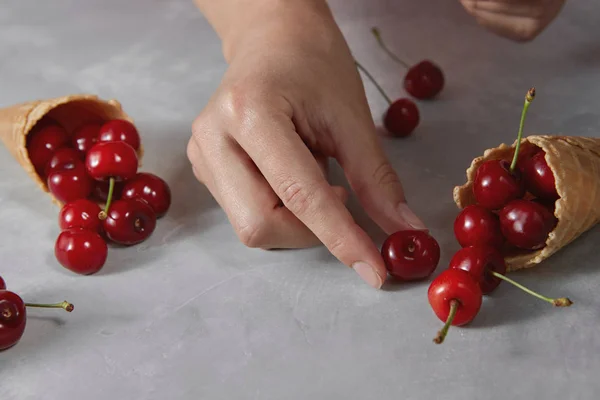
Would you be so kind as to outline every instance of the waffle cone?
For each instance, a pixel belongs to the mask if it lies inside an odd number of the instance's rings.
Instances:
[[[600,221],[600,138],[594,138],[565,136],[533,135],[523,139],[520,148],[520,154],[524,154],[535,145],[545,151],[546,162],[554,174],[557,192],[560,197],[555,204],[555,212],[558,222],[554,229],[548,236],[545,247],[540,250],[507,254],[505,258],[508,270],[512,271],[535,266],[569,244]],[[454,188],[453,196],[456,204],[460,209],[475,203],[472,187],[477,168],[485,161],[495,159],[512,160],[516,142],[509,146],[505,144],[486,150],[483,155],[474,159],[466,172],[467,182]]]
[[[73,132],[77,128],[86,123],[99,120],[122,119],[133,122],[131,118],[123,111],[120,103],[115,100],[103,100],[94,95],[86,94],[75,94],[55,98],[36,100],[23,103],[0,109],[0,138],[8,150],[42,191],[47,193],[56,205],[62,206],[61,202],[50,193],[46,184],[36,172],[30,160],[26,146],[27,136],[39,122],[51,120],[57,122],[69,132]],[[141,164],[144,148],[140,145],[138,152],[138,158]]]

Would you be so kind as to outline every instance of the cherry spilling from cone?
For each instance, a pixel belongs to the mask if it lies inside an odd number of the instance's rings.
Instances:
[[[107,259],[109,244],[128,246],[139,244],[151,236],[157,224],[157,220],[166,214],[171,205],[171,191],[166,181],[153,173],[138,171],[141,139],[137,129],[133,123],[122,119],[88,122],[69,132],[57,122],[42,119],[28,136],[27,147],[29,157],[40,178],[44,181],[52,195],[63,204],[58,216],[58,223],[61,231],[55,242],[54,250],[56,259],[64,268],[81,275],[94,274],[103,268]]]

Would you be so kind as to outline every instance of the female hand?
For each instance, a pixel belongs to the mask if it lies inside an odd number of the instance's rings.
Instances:
[[[461,3],[468,12],[476,18],[479,23],[497,34],[516,41],[530,41],[539,35],[555,18],[563,7],[565,0],[460,0]]]
[[[399,178],[380,147],[360,77],[349,49],[323,0],[295,2],[228,0],[214,2],[197,0],[224,41],[225,54],[229,67],[219,88],[193,124],[193,134],[188,146],[188,155],[198,180],[206,186],[227,215],[241,241],[252,248],[302,248],[322,243],[345,265],[353,267],[366,282],[377,288],[381,287],[387,274],[381,255],[372,240],[355,222],[343,203],[346,195],[344,188],[331,186],[324,175],[323,162],[329,157],[335,158],[343,169],[351,187],[370,216],[387,233],[409,228],[425,229],[424,225],[408,208]],[[221,9],[215,3],[233,3]],[[235,6],[236,15],[225,15]]]

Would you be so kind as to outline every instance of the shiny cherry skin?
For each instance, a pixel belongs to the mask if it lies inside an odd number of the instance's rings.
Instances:
[[[543,248],[550,232],[553,230],[557,222],[556,217],[544,205],[537,202],[520,199],[509,202],[499,213],[502,232],[508,243],[516,247],[527,250],[537,250]]]
[[[92,191],[92,197],[97,200],[101,202],[106,202],[108,198],[109,185],[109,181],[95,181],[95,185]],[[113,199],[119,199],[121,196],[124,182],[120,181],[119,182],[115,182],[113,190]]]
[[[488,160],[480,165],[476,172],[473,187],[474,196],[478,204],[491,210],[498,210],[512,200],[522,198],[525,193],[525,186],[519,170],[510,171],[510,163],[504,160]]]
[[[27,138],[27,149],[29,158],[36,171],[40,176],[44,176],[44,172],[47,164],[57,149],[70,146],[70,141],[69,136],[65,129],[56,124],[48,123],[30,133]]]
[[[81,126],[75,130],[73,134],[71,139],[72,145],[84,158],[87,153],[98,141],[99,134],[101,123],[95,122],[91,122]]]
[[[453,269],[445,270],[434,279],[431,283],[428,290],[428,300],[432,309],[435,314],[441,321],[446,322],[450,312],[452,299],[458,301],[459,305],[455,316],[452,322],[453,326],[462,326],[467,324],[473,320],[480,310],[483,299],[483,294],[477,281],[467,272],[461,269]]]
[[[58,262],[65,268],[75,273],[82,275],[91,275],[101,270],[106,261],[108,253],[108,247],[105,241],[97,232],[90,230],[78,228],[71,228],[61,232],[58,236],[55,245],[55,256]]]
[[[171,191],[166,181],[154,174],[146,172],[139,172],[136,177],[126,182],[123,187],[121,199],[129,199],[138,198],[144,200],[151,206],[158,218],[164,216],[170,207],[171,203]]]
[[[420,122],[420,114],[416,105],[412,100],[405,98],[400,98],[391,104],[388,108],[383,118],[384,126],[391,136],[398,137],[405,137],[411,135],[414,130]]]
[[[443,88],[445,84],[445,78],[441,68],[430,60],[423,60],[409,69],[404,79],[404,87],[407,92],[417,99],[430,99],[436,96]]]
[[[72,202],[65,204],[61,209],[58,217],[60,230],[65,230],[73,228],[79,228],[99,232],[101,226],[101,222],[99,216],[101,209],[97,203],[87,199],[79,199]]]
[[[69,147],[65,147],[57,150],[52,156],[46,166],[45,171],[46,179],[51,172],[62,169],[69,168],[69,166],[79,162],[83,162],[84,158],[76,149]]]
[[[4,290],[0,290],[0,351],[2,351],[12,347],[19,342],[23,335],[26,325],[26,308],[24,303],[20,296],[11,291]]]
[[[108,180],[112,178],[116,181],[123,181],[131,179],[137,174],[138,164],[138,157],[133,147],[126,143],[121,141],[113,142],[100,142],[96,144],[88,151],[85,162],[88,173],[94,180]]]
[[[148,203],[140,199],[130,199],[118,200],[112,203],[107,213],[107,217],[103,222],[103,229],[109,240],[118,244],[125,245],[132,245],[140,243],[148,238],[154,232],[156,225],[156,215]]]
[[[382,246],[381,252],[386,268],[391,276],[401,280],[408,281],[421,280],[428,277],[434,272],[438,265],[440,257],[440,248],[438,243],[435,238],[425,231],[417,230],[403,230],[391,234],[384,242]]]
[[[5,282],[1,276],[0,277],[0,290],[4,290],[6,289],[6,285]]]
[[[556,200],[559,196],[556,189],[554,174],[548,165],[545,158],[545,152],[541,150],[529,158],[523,159],[520,166],[527,191],[539,198],[550,200]]]
[[[137,151],[140,146],[140,136],[135,126],[131,122],[120,119],[115,119],[107,122],[101,126],[99,130],[98,141],[103,142],[122,141],[127,143]]]
[[[502,247],[505,241],[502,235],[500,227],[500,222],[498,216],[489,210],[479,205],[469,205],[460,212],[454,222],[454,233],[457,240],[462,247],[487,244],[496,248]]]
[[[460,269],[470,273],[471,275],[479,284],[483,294],[489,294],[495,290],[503,280],[490,273],[492,271],[505,276],[507,268],[505,261],[499,250],[488,245],[479,245],[477,246],[471,246],[463,248],[456,252],[449,263],[449,268]]]
[[[49,190],[60,202],[67,203],[80,199],[86,198],[91,194],[93,187],[93,181],[87,173],[83,162],[79,161],[75,163],[66,165],[63,169],[56,170],[50,173],[48,177],[47,184]]]

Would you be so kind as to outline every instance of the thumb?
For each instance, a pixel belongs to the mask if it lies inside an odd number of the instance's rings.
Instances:
[[[406,201],[404,190],[398,175],[387,158],[377,138],[374,124],[370,121],[366,123],[359,123],[355,120],[345,126],[345,135],[351,136],[352,140],[338,140],[337,159],[345,173],[347,179],[362,206],[370,217],[376,223],[388,234],[399,230],[412,229],[427,230],[426,226],[409,207]]]

